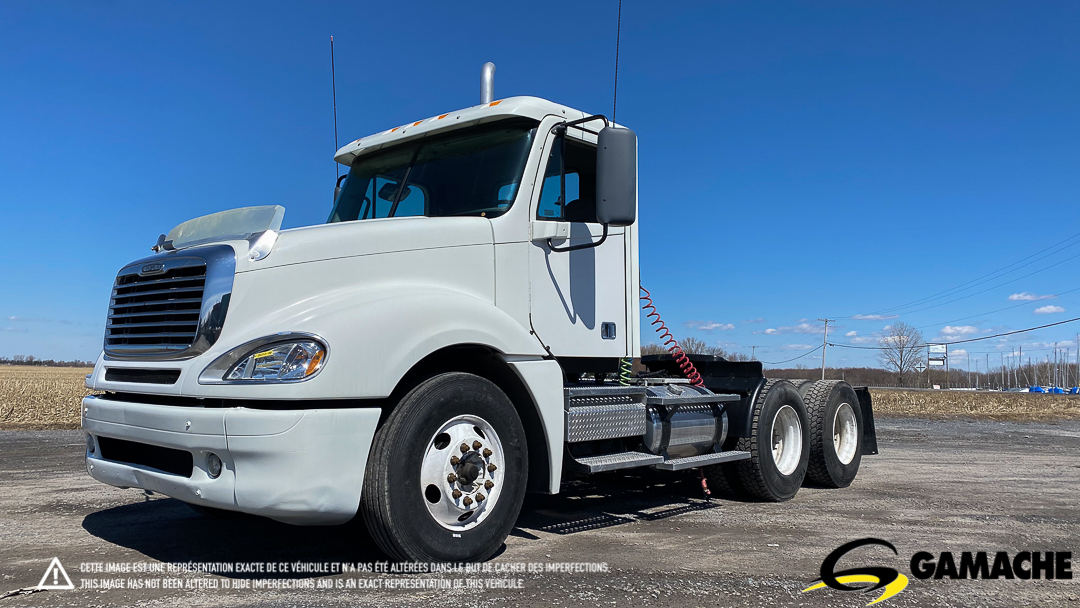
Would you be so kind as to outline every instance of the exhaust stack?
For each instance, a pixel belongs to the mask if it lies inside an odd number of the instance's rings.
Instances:
[[[487,62],[482,66],[481,81],[481,104],[491,103],[494,99],[494,81],[495,65],[491,62]]]

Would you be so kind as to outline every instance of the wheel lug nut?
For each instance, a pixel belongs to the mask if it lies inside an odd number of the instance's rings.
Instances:
[[[468,496],[466,496],[463,501],[463,505],[467,506],[471,505],[473,502],[472,498]]]
[[[485,448],[482,453],[485,458],[487,458],[491,456],[493,452],[489,449]]]
[[[447,477],[447,481],[450,483],[455,483],[453,482],[457,481],[457,477],[454,473],[450,473]]]
[[[484,483],[485,490],[486,489],[490,491],[494,485],[492,481],[488,480]]]
[[[469,447],[466,443],[462,443],[459,448],[460,450],[463,454],[468,452],[469,451]]]
[[[456,499],[460,498],[462,496],[462,492],[459,490],[455,489],[452,493],[453,498]]]
[[[487,470],[490,472],[494,472],[497,468],[498,467],[494,464],[490,464],[487,466]]]
[[[485,496],[482,494],[477,494],[476,499],[477,503],[481,502],[485,500]]]
[[[476,440],[475,439],[472,445],[473,449],[478,450],[482,447],[482,445],[480,441]]]
[[[457,456],[452,456],[450,459],[450,464],[454,466],[456,466],[459,464],[460,460]]]

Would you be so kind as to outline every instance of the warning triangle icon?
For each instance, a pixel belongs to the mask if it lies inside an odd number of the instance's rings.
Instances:
[[[63,567],[58,558],[54,557],[50,563],[39,584],[36,589],[41,589],[68,590],[75,588]]]

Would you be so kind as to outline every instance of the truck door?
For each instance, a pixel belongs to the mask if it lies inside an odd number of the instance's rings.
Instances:
[[[596,221],[595,204],[596,154],[595,135],[589,142],[569,130],[565,144],[565,201],[560,198],[560,160],[563,148],[557,136],[551,134],[545,148],[546,162],[540,167],[543,172],[539,193],[534,192],[531,210],[532,239],[529,256],[531,325],[540,340],[556,357],[621,357],[627,355],[626,276],[625,229],[610,228],[606,240],[598,246],[566,252],[554,250],[568,246],[599,242],[604,228]],[[550,239],[542,238],[545,234],[557,235]]]

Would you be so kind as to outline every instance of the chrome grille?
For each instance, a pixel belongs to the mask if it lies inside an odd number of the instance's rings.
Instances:
[[[218,245],[151,257],[130,264],[118,273],[113,287],[103,349],[109,357],[120,359],[139,359],[143,358],[168,359],[186,358],[202,353],[218,339],[227,312],[235,267],[235,255],[231,247]]]
[[[179,350],[188,348],[193,344],[197,332],[206,276],[206,264],[172,268],[162,274],[143,277],[136,273],[118,276],[114,286],[105,339],[106,347],[134,346],[139,348],[158,347],[167,350]]]

